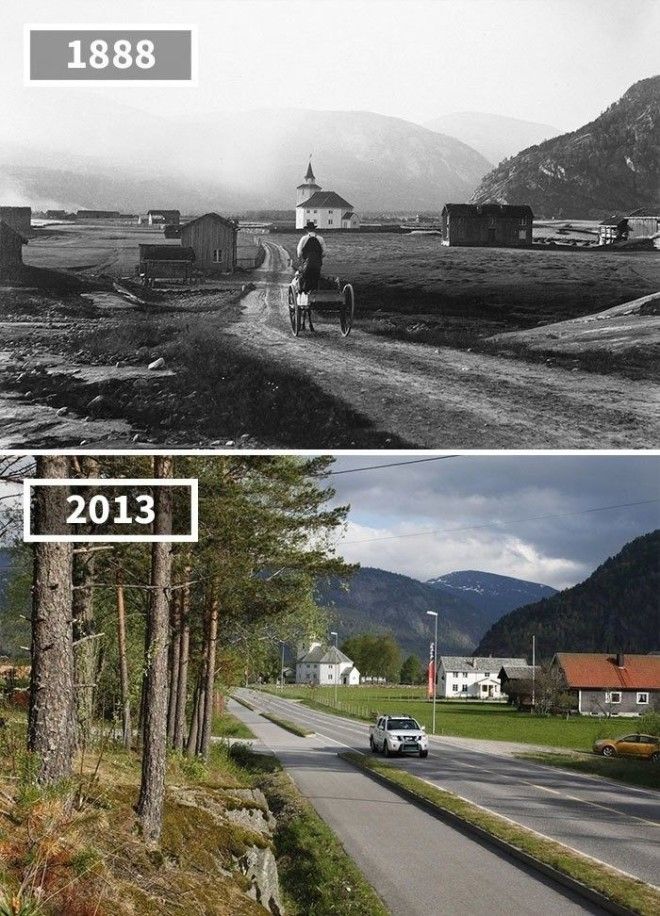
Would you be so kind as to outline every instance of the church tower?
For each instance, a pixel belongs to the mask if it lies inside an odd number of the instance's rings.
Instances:
[[[311,157],[305,175],[304,182],[297,187],[297,195],[296,206],[297,206],[309,199],[315,192],[321,190],[320,186],[316,184],[315,178],[311,164]]]

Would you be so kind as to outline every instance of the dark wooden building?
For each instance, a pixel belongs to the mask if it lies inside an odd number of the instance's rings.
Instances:
[[[31,207],[15,206],[0,206],[0,219],[17,232],[26,238],[30,236],[31,232],[31,218],[32,214]]]
[[[183,225],[180,234],[182,245],[192,248],[195,254],[196,267],[208,272],[232,272],[236,264],[237,238],[237,223],[212,212],[197,218]]]
[[[458,204],[446,204],[442,212],[442,241],[445,245],[460,246],[526,247],[532,245],[533,212],[528,205],[511,205],[489,204],[480,205]]]
[[[118,211],[98,210],[78,210],[75,216],[79,219],[111,219],[120,218],[122,214]]]
[[[193,249],[179,245],[139,244],[139,264],[137,270],[138,275],[146,285],[153,285],[157,280],[169,281],[178,280],[182,282],[190,282],[193,275],[193,268],[196,258]]]
[[[23,263],[22,260],[22,246],[28,243],[27,239],[6,222],[0,219],[0,278],[4,280],[15,278],[21,271]]]

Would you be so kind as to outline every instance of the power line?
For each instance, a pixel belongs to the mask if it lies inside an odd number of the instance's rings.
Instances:
[[[631,507],[659,502],[660,498],[655,498],[630,503],[590,508],[571,512],[527,517],[447,529],[428,529],[423,531],[406,534],[386,536],[341,542],[341,546],[379,541],[417,537],[432,534],[452,533],[473,530],[496,527],[503,525],[517,524],[527,521],[553,519]]]
[[[447,455],[430,457],[397,462],[393,462],[377,465],[352,468],[328,472],[327,476],[336,476],[344,474],[375,470],[400,466],[444,460],[452,458],[459,458],[464,456],[458,455]]]

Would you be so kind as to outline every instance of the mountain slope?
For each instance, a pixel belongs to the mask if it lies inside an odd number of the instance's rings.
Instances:
[[[530,596],[537,597],[545,591],[554,592],[549,587],[480,572],[456,572],[427,583],[403,575],[363,566],[349,581],[345,588],[337,578],[320,583],[316,597],[320,605],[328,608],[342,638],[356,633],[371,632],[392,632],[406,654],[414,653],[423,659],[427,657],[429,644],[433,637],[433,620],[425,614],[429,610],[438,611],[439,645],[443,654],[469,654],[490,624],[503,613],[520,604]]]
[[[457,138],[479,152],[493,164],[498,164],[505,158],[516,154],[521,150],[560,134],[560,130],[550,125],[522,120],[515,118],[478,112],[457,112],[437,117],[423,125],[429,129]]]
[[[623,651],[645,653],[660,650],[660,603],[658,599],[660,583],[660,529],[629,542],[616,556],[608,559],[585,581],[550,598],[517,609],[496,622],[481,640],[474,653],[482,655],[527,655],[534,634],[537,638],[537,653],[540,658],[548,658],[558,651],[608,652]]]
[[[486,175],[471,199],[472,203],[530,204],[536,217],[569,217],[596,218],[619,212],[629,212],[638,208],[660,206],[660,168],[658,162],[658,150],[660,143],[660,77],[656,76],[636,83],[617,101],[595,120],[581,128],[524,150]]]
[[[455,138],[439,134],[406,120],[365,112],[337,111],[309,111],[289,109],[210,114],[201,120],[159,118],[108,101],[101,112],[83,101],[76,115],[60,104],[54,111],[38,109],[38,113],[17,112],[15,136],[20,136],[23,149],[0,146],[0,188],[15,187],[14,197],[39,205],[44,201],[70,208],[116,208],[133,213],[154,206],[172,206],[184,211],[295,208],[296,188],[304,174],[311,151],[318,183],[326,190],[336,190],[360,211],[441,209],[447,200],[466,201],[491,165],[482,155]],[[76,189],[69,175],[81,171],[85,181]],[[143,190],[140,185],[144,180],[151,181]]]
[[[469,570],[454,572],[428,580],[428,584],[456,597],[462,597],[480,612],[482,622],[486,625],[490,625],[507,613],[519,607],[554,595],[558,591],[550,586],[510,577],[480,571]]]

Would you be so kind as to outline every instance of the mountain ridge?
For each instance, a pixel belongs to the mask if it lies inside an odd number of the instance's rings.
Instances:
[[[530,204],[536,217],[563,217],[602,218],[617,212],[624,213],[640,208],[660,206],[660,169],[657,152],[660,141],[660,75],[637,82],[595,119],[582,127],[523,150],[488,173],[470,199],[470,203]]]
[[[526,148],[562,133],[560,129],[547,124],[506,116],[474,111],[460,111],[439,116],[423,123],[428,128],[457,138],[479,152],[494,165]]]

